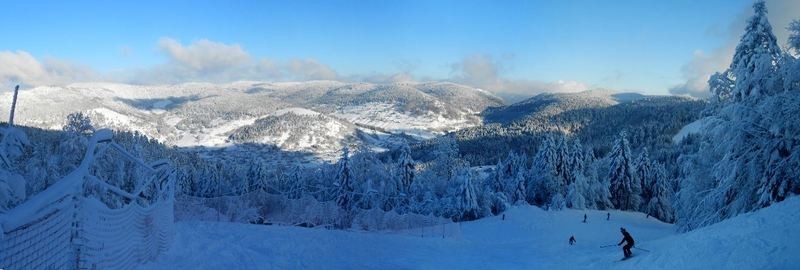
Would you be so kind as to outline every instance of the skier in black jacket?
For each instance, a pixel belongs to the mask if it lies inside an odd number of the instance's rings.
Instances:
[[[620,228],[622,235],[623,233],[623,238],[618,245],[618,246],[625,242],[627,242],[625,246],[623,246],[623,250],[625,258],[629,258],[632,254],[631,249],[634,245],[634,240],[631,236],[626,230],[625,228]]]

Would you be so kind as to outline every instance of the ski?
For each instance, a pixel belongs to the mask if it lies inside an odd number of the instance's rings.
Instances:
[[[618,261],[624,261],[629,259],[633,257],[635,255],[629,255],[631,256],[624,257]]]

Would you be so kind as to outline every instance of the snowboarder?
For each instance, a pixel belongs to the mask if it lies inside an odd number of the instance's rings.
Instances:
[[[573,237],[575,236],[571,236],[569,239],[569,245],[574,245],[576,242],[575,238]]]
[[[585,213],[584,216],[583,223],[587,223],[587,216]]]
[[[627,242],[625,246],[623,246],[624,258],[625,259],[633,255],[632,254],[631,249],[634,245],[634,240],[631,236],[626,230],[625,228],[620,228],[621,233],[623,234],[623,238],[618,245],[618,246],[623,244],[621,243]]]
[[[610,212],[608,212],[607,215],[607,220],[610,220]]]

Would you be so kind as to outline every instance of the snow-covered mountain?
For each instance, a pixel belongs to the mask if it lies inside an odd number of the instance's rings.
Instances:
[[[346,83],[334,81],[311,81],[286,83],[238,82],[227,84],[190,83],[183,84],[146,86],[106,83],[83,83],[57,87],[38,87],[20,92],[16,122],[25,125],[58,130],[64,123],[65,116],[74,112],[83,112],[89,115],[97,126],[140,132],[167,144],[182,147],[226,147],[236,143],[252,143],[272,145],[288,151],[301,151],[328,156],[346,143],[377,143],[380,147],[388,137],[403,133],[418,139],[430,138],[442,133],[482,124],[481,116],[476,115],[488,107],[502,105],[502,100],[486,91],[452,83],[400,83],[390,84]],[[7,104],[3,103],[0,108],[3,113],[8,113]],[[11,93],[3,93],[0,98],[10,100]]]
[[[636,144],[653,149],[663,149],[671,144],[671,138],[679,132],[681,128],[699,118],[700,111],[707,105],[705,101],[685,97],[669,96],[650,96],[633,93],[618,93],[602,90],[594,90],[575,93],[552,93],[541,94],[508,106],[488,108],[483,114],[485,125],[466,128],[455,132],[462,154],[466,156],[472,164],[493,164],[498,158],[506,155],[509,151],[535,153],[541,137],[549,133],[562,133],[579,138],[585,144],[593,145],[597,156],[603,156],[610,148],[610,144],[620,130],[627,130]]]
[[[227,141],[234,143],[249,143],[275,145],[282,149],[294,151],[323,152],[334,152],[342,148],[344,143],[353,143],[350,135],[355,133],[356,128],[353,124],[311,110],[299,108],[291,108],[277,111],[272,115],[257,119],[251,124],[242,126],[230,132]]]
[[[486,111],[484,115],[487,122],[508,123],[528,118],[553,116],[566,111],[590,108],[602,108],[612,106],[622,102],[636,100],[645,96],[630,93],[618,94],[607,91],[595,90],[597,91],[587,91],[575,93],[544,93],[535,96],[507,106],[494,108]],[[623,96],[628,97],[632,95],[636,95],[640,98],[628,98],[626,99],[618,98]]]

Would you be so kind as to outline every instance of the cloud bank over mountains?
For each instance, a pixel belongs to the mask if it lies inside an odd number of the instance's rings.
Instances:
[[[89,67],[58,59],[39,59],[24,51],[0,51],[0,81],[5,90],[14,83],[21,82],[27,86],[54,85],[91,81],[106,81],[139,84],[171,84],[187,82],[209,82],[218,83],[245,80],[287,81],[327,80],[358,81],[378,83],[391,83],[422,80],[431,81],[451,81],[492,91],[506,97],[530,96],[544,92],[575,92],[589,89],[587,84],[575,81],[557,81],[553,82],[511,79],[503,76],[504,67],[503,63],[489,55],[481,54],[470,55],[451,65],[451,76],[444,78],[417,77],[408,71],[393,74],[341,75],[333,68],[312,58],[298,58],[280,61],[272,59],[254,57],[238,44],[227,44],[204,39],[198,40],[185,44],[175,39],[164,37],[157,42],[158,51],[165,58],[164,62],[151,67],[125,70],[107,74],[96,71]]]
[[[562,80],[551,82],[532,80],[512,79],[501,76],[503,67],[502,63],[488,55],[477,54],[465,57],[462,61],[452,64],[452,81],[509,95],[533,95],[545,92],[576,92],[588,90],[592,87],[582,82]]]
[[[219,82],[227,82],[241,80],[331,80],[339,78],[336,71],[314,59],[292,59],[282,62],[264,58],[256,58],[247,53],[239,44],[225,44],[204,39],[195,41],[185,45],[176,40],[169,38],[161,38],[158,43],[159,50],[167,58],[167,62],[157,66],[135,72],[132,78],[119,78],[118,81],[128,81],[141,84],[158,83],[178,83],[190,81]]]
[[[68,61],[50,58],[38,59],[25,51],[17,50],[19,51],[0,51],[0,86],[5,86],[14,82],[24,82],[29,85],[38,85],[61,84],[79,81],[96,80],[97,76],[91,68],[78,65]]]
[[[264,58],[255,58],[237,44],[226,44],[205,39],[194,41],[188,44],[184,44],[172,38],[161,38],[157,43],[159,51],[167,60],[163,63],[151,67],[119,71],[112,74],[104,74],[89,67],[65,60],[49,58],[39,59],[25,51],[0,51],[0,82],[4,87],[19,82],[27,86],[55,85],[89,81],[106,81],[141,84],[155,84],[191,82],[195,81],[210,82],[228,82],[240,80],[298,81],[315,80],[335,80],[341,78],[334,69],[311,58],[303,59],[290,59],[283,62]]]

